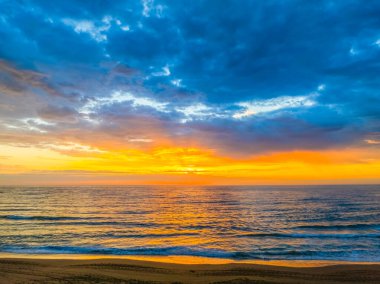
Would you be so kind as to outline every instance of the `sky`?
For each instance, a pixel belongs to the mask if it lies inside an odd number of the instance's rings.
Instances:
[[[157,0],[123,1],[81,0],[53,1],[0,0],[0,184],[283,184],[380,183],[380,1],[283,1],[279,0],[233,1],[161,1]]]

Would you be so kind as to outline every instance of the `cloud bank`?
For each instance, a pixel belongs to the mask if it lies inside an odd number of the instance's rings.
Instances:
[[[88,153],[92,148],[101,151],[131,149],[150,149],[164,145],[209,149],[228,157],[244,157],[279,151],[336,149],[353,146],[378,147],[380,128],[380,44],[380,2],[373,1],[321,1],[317,3],[301,1],[245,1],[238,4],[234,1],[124,1],[76,1],[54,2],[36,1],[1,1],[0,6],[0,126],[0,144],[43,146],[47,143],[61,150],[69,145]]]

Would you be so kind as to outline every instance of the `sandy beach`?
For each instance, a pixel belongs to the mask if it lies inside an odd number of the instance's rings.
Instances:
[[[201,264],[184,264],[164,262],[129,259],[102,258],[96,259],[53,259],[31,258],[0,258],[0,283],[112,283],[220,283],[261,283],[265,284],[274,283],[380,283],[380,264],[343,264],[315,266],[311,265],[289,265],[270,265],[247,263]]]

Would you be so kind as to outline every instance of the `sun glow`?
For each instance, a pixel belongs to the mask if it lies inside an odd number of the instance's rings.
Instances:
[[[62,184],[72,183],[85,184],[215,184],[307,184],[319,183],[372,182],[379,181],[380,161],[372,158],[375,150],[371,151],[356,149],[349,151],[293,151],[231,158],[207,149],[162,146],[145,149],[109,149],[70,142],[61,145],[45,144],[39,147],[1,146],[0,151],[1,161],[0,165],[3,175],[0,180],[1,184],[13,184],[18,177],[23,177],[24,182],[34,184],[40,182],[42,175],[47,183]]]

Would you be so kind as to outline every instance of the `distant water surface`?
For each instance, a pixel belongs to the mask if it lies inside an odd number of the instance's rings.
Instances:
[[[244,187],[240,186],[206,187],[129,186],[121,187],[0,187],[0,252],[47,254],[100,254],[123,255],[185,255],[239,259],[334,260],[361,261],[380,261],[380,186],[346,185],[342,186]]]

